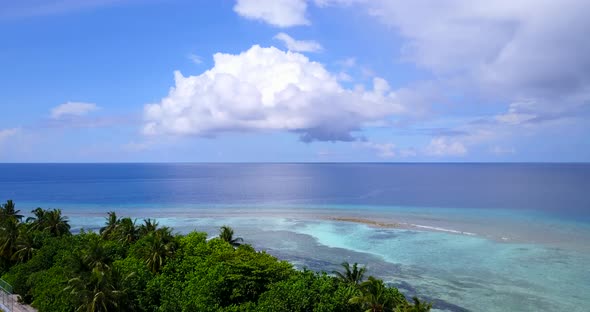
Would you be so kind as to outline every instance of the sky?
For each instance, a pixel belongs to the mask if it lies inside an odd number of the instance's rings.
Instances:
[[[586,18],[590,3],[586,0],[508,0],[486,1],[456,0],[101,0],[0,0],[0,162],[590,162],[590,19]]]

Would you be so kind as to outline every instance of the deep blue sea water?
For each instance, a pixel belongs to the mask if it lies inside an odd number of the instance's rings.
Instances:
[[[590,311],[590,206],[590,164],[0,164],[0,200],[13,199],[20,210],[29,211],[38,206],[46,208],[62,208],[75,229],[97,229],[108,211],[113,210],[136,218],[157,217],[161,224],[169,225],[182,232],[196,229],[214,234],[220,225],[229,224],[250,243],[300,267],[330,270],[344,260],[366,264],[370,272],[396,285],[408,294],[417,294],[435,301],[438,309],[456,311]],[[352,217],[392,224],[402,224],[398,227],[373,227],[360,223],[333,220]]]
[[[314,205],[321,204],[366,205],[508,209],[539,211],[571,218],[590,220],[590,164],[0,164],[0,197],[9,197],[20,202],[36,202],[48,204],[148,205],[239,204],[293,204]]]

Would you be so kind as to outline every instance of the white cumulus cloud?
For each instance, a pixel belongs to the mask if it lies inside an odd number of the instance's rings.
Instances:
[[[86,115],[91,112],[98,110],[100,108],[96,104],[92,103],[78,102],[68,102],[55,107],[51,111],[51,116],[53,119],[57,119],[61,118],[65,116],[81,116]]]
[[[243,17],[250,19],[259,20],[278,27],[288,27],[300,25],[309,25],[310,23],[306,16],[307,4],[305,0],[237,0],[233,10]]]
[[[465,146],[461,142],[452,140],[448,138],[444,137],[436,137],[431,140],[429,145],[426,148],[426,154],[434,156],[462,156],[466,154],[467,150]]]
[[[322,46],[318,42],[310,40],[297,40],[285,33],[282,32],[277,34],[274,38],[279,40],[283,42],[287,48],[291,51],[298,52],[318,52],[322,50]]]
[[[266,48],[255,45],[248,50],[237,55],[218,53],[214,55],[214,67],[197,76],[184,76],[179,72],[175,72],[175,87],[158,103],[146,105],[144,110],[145,120],[144,133],[150,135],[166,134],[183,135],[214,136],[220,132],[243,131],[281,130],[299,133],[302,141],[352,141],[357,139],[352,135],[367,123],[383,120],[395,114],[402,114],[406,111],[384,79],[374,78],[372,89],[366,90],[362,86],[352,89],[344,88],[339,82],[337,76],[327,71],[322,64],[311,61],[304,55],[293,52],[286,52],[273,47]]]

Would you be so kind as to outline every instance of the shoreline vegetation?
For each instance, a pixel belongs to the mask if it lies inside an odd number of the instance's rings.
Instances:
[[[81,230],[79,234],[71,234],[68,217],[62,216],[60,209],[45,210],[40,207],[32,211],[33,216],[24,219],[12,200],[0,205],[0,276],[10,284],[23,303],[30,304],[40,311],[286,311],[341,311],[346,312],[369,311],[414,312],[429,311],[432,305],[415,298],[406,298],[397,288],[388,286],[380,279],[367,275],[365,267],[344,262],[341,270],[329,273],[295,269],[292,265],[243,243],[243,239],[235,236],[232,227],[222,226],[218,237],[208,238],[206,233],[194,231],[185,235],[173,234],[171,228],[161,226],[153,219],[144,219],[140,222],[127,217],[119,218],[115,212],[109,212],[101,229],[97,232]],[[359,222],[374,226],[393,227],[397,225],[356,218],[334,218],[335,221]]]

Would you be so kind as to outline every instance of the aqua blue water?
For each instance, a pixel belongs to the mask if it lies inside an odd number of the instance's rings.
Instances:
[[[203,230],[215,235],[218,225],[229,224],[250,243],[298,266],[331,271],[341,260],[366,264],[370,272],[398,286],[408,295],[416,294],[434,301],[437,309],[454,311],[590,311],[590,273],[590,164],[0,164],[0,200],[13,198],[21,210],[27,211],[38,206],[63,209],[76,229],[95,229],[103,222],[105,213],[111,210],[140,219],[144,217],[157,217],[160,223],[172,226],[178,231]],[[337,221],[333,218],[351,218],[364,219],[396,226],[376,227],[356,222]]]

